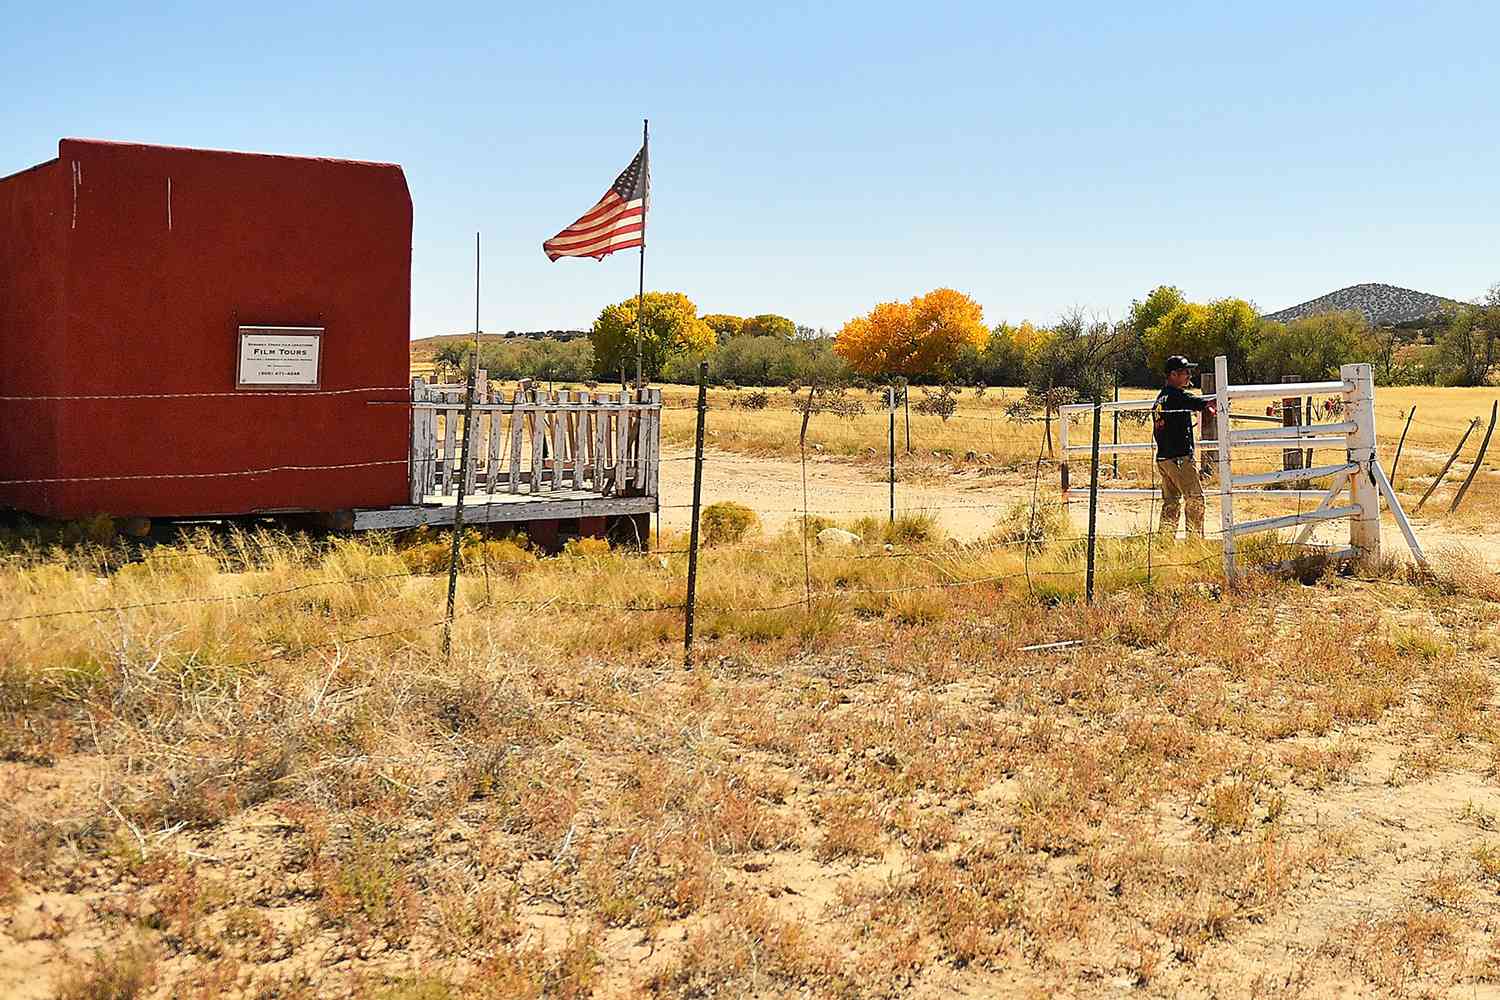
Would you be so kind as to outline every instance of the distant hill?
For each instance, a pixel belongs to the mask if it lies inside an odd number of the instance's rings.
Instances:
[[[1392,325],[1414,322],[1430,318],[1462,304],[1449,298],[1382,283],[1365,283],[1347,287],[1291,307],[1265,315],[1265,319],[1282,323],[1326,313],[1352,310],[1361,312],[1372,325]]]
[[[433,336],[410,341],[410,355],[413,362],[431,362],[441,347],[451,342],[472,340],[473,333]],[[537,340],[550,339],[565,341],[587,336],[589,332],[581,330],[547,330],[543,331],[507,331],[503,333],[492,333],[486,332],[482,334],[482,343],[490,343],[496,340],[521,338]]]

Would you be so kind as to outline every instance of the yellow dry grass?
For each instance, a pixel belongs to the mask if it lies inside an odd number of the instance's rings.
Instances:
[[[271,533],[199,535],[142,554],[94,547],[11,551],[0,578],[0,991],[9,996],[447,997],[1048,995],[1113,996],[1471,995],[1499,979],[1495,797],[1500,626],[1495,578],[1457,560],[1420,585],[1385,577],[1253,578],[1242,592],[1221,591],[1213,549],[1160,549],[1148,583],[1138,542],[1105,546],[1099,604],[1081,603],[1078,545],[950,547],[920,518],[854,548],[811,552],[807,570],[818,599],[806,608],[801,538],[754,536],[704,553],[697,668],[680,667],[680,611],[683,555],[636,556],[589,547],[543,559],[505,542],[468,544],[451,662],[438,649],[444,580],[430,540],[311,540]],[[1066,639],[1083,644],[1028,653],[1023,646]]]

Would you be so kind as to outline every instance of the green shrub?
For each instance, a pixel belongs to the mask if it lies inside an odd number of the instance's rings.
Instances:
[[[725,501],[705,507],[701,514],[701,539],[705,546],[734,543],[740,541],[759,523],[757,516],[753,510],[737,502]]]

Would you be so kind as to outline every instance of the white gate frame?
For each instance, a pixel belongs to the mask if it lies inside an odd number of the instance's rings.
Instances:
[[[1293,544],[1304,543],[1318,523],[1348,518],[1350,523],[1349,547],[1333,554],[1378,559],[1380,555],[1379,503],[1384,498],[1419,566],[1429,565],[1376,453],[1373,368],[1368,364],[1342,365],[1339,381],[1234,385],[1229,382],[1227,357],[1218,356],[1214,368],[1219,439],[1199,442],[1201,450],[1218,452],[1218,480],[1225,577],[1230,584],[1237,580],[1236,541],[1243,535],[1298,526],[1302,528]],[[1335,423],[1311,424],[1233,430],[1230,419],[1236,400],[1338,394],[1344,400],[1344,419]],[[1247,521],[1235,521],[1233,502],[1236,488],[1329,477],[1327,490],[1264,490],[1257,493],[1268,497],[1317,495],[1321,501],[1314,510]],[[1323,448],[1343,445],[1347,460],[1338,464],[1236,476],[1232,471],[1235,451],[1250,448]],[[1093,412],[1092,402],[1060,406],[1060,444],[1064,466],[1072,455],[1091,452],[1092,445],[1070,445],[1068,427],[1071,414]],[[1100,411],[1151,409],[1154,399],[1101,402]],[[1109,444],[1100,442],[1099,454],[1154,450],[1153,442]],[[1099,495],[1160,495],[1156,489],[1097,489]],[[1350,493],[1348,503],[1335,503],[1346,490]],[[1064,470],[1064,493],[1069,484]]]

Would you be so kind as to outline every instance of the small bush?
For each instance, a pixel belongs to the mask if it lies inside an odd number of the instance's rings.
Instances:
[[[894,544],[919,544],[937,540],[940,534],[936,516],[929,512],[898,514],[894,521],[886,524],[884,535],[887,542]]]
[[[564,555],[584,558],[607,556],[612,551],[608,539],[589,537],[581,537],[567,541],[564,547]]]
[[[61,1000],[132,1000],[147,993],[156,980],[155,958],[143,945],[131,945],[114,952],[97,954],[88,966],[70,972],[59,986],[56,996]]]
[[[701,518],[702,541],[705,546],[738,543],[759,523],[758,518],[753,510],[737,502],[726,501],[708,506],[702,511]]]
[[[737,394],[731,398],[730,404],[731,408],[737,408],[747,410],[757,411],[766,409],[769,404],[769,394],[763,390],[756,390],[743,394]]]
[[[1061,538],[1067,530],[1067,517],[1065,509],[1061,504],[1041,502],[1034,507],[1024,502],[1017,502],[1000,519],[988,539],[992,542],[1029,542],[1038,545]]]

